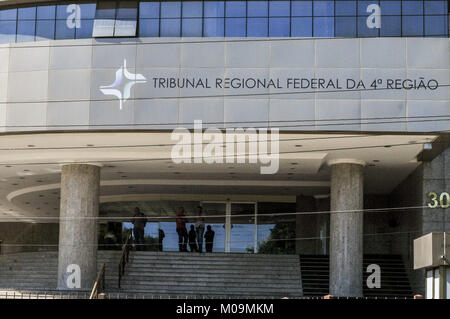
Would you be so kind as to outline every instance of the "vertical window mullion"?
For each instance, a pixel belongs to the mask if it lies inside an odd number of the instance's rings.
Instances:
[[[183,32],[182,34],[183,29],[182,27],[184,18],[183,15],[183,0],[180,0],[180,28],[179,33],[181,38],[183,36]]]
[[[246,1],[246,8],[245,27],[246,25],[245,30],[245,37],[249,36],[248,35],[248,1]]]
[[[37,31],[37,6],[36,4],[35,11],[35,16],[34,20],[35,26],[34,25],[35,30],[34,35],[34,41],[36,41]],[[56,13],[56,10],[55,11]]]

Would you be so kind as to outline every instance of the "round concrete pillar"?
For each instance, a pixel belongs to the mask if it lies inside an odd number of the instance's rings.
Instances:
[[[97,272],[97,238],[99,199],[100,177],[100,167],[95,165],[83,164],[68,164],[62,166],[61,180],[59,244],[58,273],[58,289],[91,289],[96,278]]]
[[[345,160],[347,161],[333,161],[329,162],[331,169],[331,207],[330,222],[330,280],[329,287],[331,295],[339,296],[362,297],[362,285],[363,277],[362,273],[363,261],[363,170],[364,162]]]

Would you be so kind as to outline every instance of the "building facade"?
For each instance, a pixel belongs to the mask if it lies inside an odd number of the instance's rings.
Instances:
[[[58,288],[66,289],[67,265],[80,264],[82,288],[90,288],[97,274],[96,247],[104,248],[104,234],[112,230],[119,238],[132,220],[134,207],[139,207],[149,218],[145,233],[150,248],[155,246],[161,230],[165,233],[164,251],[179,250],[174,216],[181,205],[188,214],[188,226],[195,223],[197,206],[203,206],[205,221],[217,232],[213,252],[319,255],[329,256],[329,294],[360,297],[363,293],[363,255],[401,255],[413,293],[423,293],[422,273],[412,270],[412,240],[431,231],[450,231],[449,188],[450,73],[449,69],[448,6],[446,1],[121,1],[32,2],[0,0],[0,237],[3,254],[42,250],[59,250]],[[239,157],[239,136],[247,139]]]

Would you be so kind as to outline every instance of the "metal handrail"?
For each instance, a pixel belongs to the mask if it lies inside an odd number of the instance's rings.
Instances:
[[[118,268],[118,273],[119,271],[118,278],[118,288],[121,288],[121,281],[123,274],[124,276],[125,268],[126,265],[129,261],[129,256],[130,246],[129,241],[131,237],[132,230],[130,229],[127,234],[126,237],[125,243],[122,247],[122,253],[119,261]]]
[[[104,292],[105,290],[105,264],[103,263],[101,268],[99,272],[96,280],[92,289],[89,299],[97,299],[100,289],[98,288],[101,288],[101,292]]]

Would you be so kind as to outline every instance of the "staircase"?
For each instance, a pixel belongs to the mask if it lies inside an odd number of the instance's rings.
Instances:
[[[57,283],[58,257],[58,252],[32,252],[28,253],[20,253],[0,256],[0,289],[10,289],[30,291],[56,291]],[[98,264],[100,269],[102,263],[106,263],[106,287],[114,285],[117,286],[117,266],[120,255],[120,251],[98,251]]]
[[[296,255],[267,255],[210,253],[146,252],[130,252],[130,262],[125,269],[125,275],[122,279],[121,289],[117,289],[118,277],[118,263],[120,256],[120,251],[98,251],[98,265],[106,263],[106,292],[111,293],[111,297],[122,298],[135,296],[148,298],[153,296],[172,297],[206,298],[221,297],[227,298],[234,297],[240,298],[259,297],[296,297],[302,295],[299,259]],[[0,256],[0,290],[14,289],[26,292],[33,291],[39,291],[48,293],[57,292],[57,252],[37,252],[16,254]]]
[[[188,296],[194,296],[198,298],[225,297],[236,297],[241,298],[254,297],[297,297],[302,295],[299,260],[297,255],[264,255],[217,253],[190,253],[168,252],[161,253],[155,252],[132,252],[130,256],[130,263],[127,267],[121,286],[121,291],[147,295]],[[120,292],[115,289],[111,292]]]
[[[389,297],[412,298],[413,294],[401,255],[364,255],[363,262],[363,293],[365,297],[381,297],[379,298]],[[325,255],[300,255],[302,275],[303,291],[305,296],[314,296],[327,295],[329,290],[329,256]],[[366,284],[367,276],[371,274],[366,272],[367,266],[371,264],[376,264],[380,266],[381,270],[381,288],[377,289],[369,289]]]

